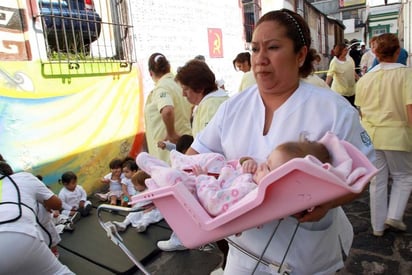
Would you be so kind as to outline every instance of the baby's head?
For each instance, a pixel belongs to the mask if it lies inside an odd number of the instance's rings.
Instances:
[[[258,182],[266,175],[271,171],[279,167],[290,160],[294,158],[302,158],[308,155],[312,155],[318,159],[323,163],[331,163],[331,157],[328,150],[322,143],[310,141],[304,140],[306,141],[292,142],[287,142],[279,145],[272,151],[268,157],[266,163],[260,164],[254,176],[254,181]]]
[[[288,142],[281,144],[274,149],[268,158],[268,162],[273,162],[272,170],[278,167],[284,163],[294,158],[302,158],[308,155],[312,155],[318,159],[323,163],[331,163],[331,157],[326,147],[322,143],[313,141],[303,140],[305,141],[293,142]]]
[[[77,185],[77,176],[74,172],[70,171],[67,172],[63,173],[63,174],[60,180],[59,178],[59,183],[63,184],[64,187],[70,191],[74,191]]]
[[[122,171],[125,177],[129,179],[131,179],[133,175],[134,174],[135,174],[138,169],[138,167],[134,159],[129,159],[125,161],[122,166]]]
[[[151,176],[142,170],[138,170],[136,173],[135,172],[131,178],[131,180],[136,190],[140,192],[144,191],[147,187],[145,183],[145,180],[149,178]]]
[[[121,172],[122,172],[122,168],[123,160],[122,160],[119,158],[115,158],[111,160],[109,164],[109,167],[112,173],[112,175],[116,176],[120,176]]]

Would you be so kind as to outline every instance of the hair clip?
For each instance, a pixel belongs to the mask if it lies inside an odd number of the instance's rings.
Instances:
[[[305,46],[306,44],[302,30],[301,26],[299,24],[295,18],[290,14],[289,13],[284,11],[284,12],[294,23],[295,24],[298,31],[300,35],[303,45]]]
[[[160,58],[163,58],[163,55],[159,54],[154,57],[154,62],[157,63]]]

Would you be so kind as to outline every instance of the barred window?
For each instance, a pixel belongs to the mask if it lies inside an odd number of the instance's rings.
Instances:
[[[47,60],[42,60],[42,64],[53,63],[70,63],[69,69],[80,70],[80,73],[88,73],[81,68],[83,63],[113,63],[110,69],[96,71],[96,69],[89,73],[109,73],[126,71],[130,71],[132,62],[136,62],[136,57],[133,51],[133,26],[128,23],[132,22],[126,1],[105,1],[79,0],[38,0],[39,12],[37,16],[40,17],[44,36],[44,41],[47,53]],[[92,66],[88,66],[89,70],[93,70]]]
[[[258,5],[257,0],[242,0],[243,8],[243,17],[245,34],[245,38],[246,42],[250,43],[252,40],[252,36],[257,20],[259,17],[260,6]]]

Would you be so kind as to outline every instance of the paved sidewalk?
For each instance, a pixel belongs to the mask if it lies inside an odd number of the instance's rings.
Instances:
[[[349,256],[346,260],[344,269],[336,275],[408,275],[412,274],[412,199],[410,199],[404,220],[408,227],[407,232],[398,232],[390,229],[386,231],[383,237],[376,237],[372,235],[372,231],[370,223],[369,200],[369,193],[365,192],[362,197],[349,204],[344,207],[346,213],[353,224],[355,236],[351,251]],[[216,256],[221,255],[220,251],[216,250],[207,252],[202,252],[195,250],[191,250],[186,252],[162,252],[163,256],[161,256],[154,262],[149,265],[149,269],[152,274],[173,274],[196,275],[203,274],[222,275],[223,272],[218,264],[213,270],[208,271],[214,264],[202,267],[205,259],[209,258],[212,262],[217,260]]]
[[[344,209],[353,225],[355,236],[350,254],[345,263],[345,268],[338,275],[361,275],[371,274],[376,275],[380,274],[389,275],[407,275],[412,274],[412,199],[410,199],[403,221],[407,224],[408,228],[406,232],[401,232],[389,229],[385,233],[383,237],[377,237],[373,236],[370,222],[369,199],[369,193],[366,192],[361,198],[345,206]]]

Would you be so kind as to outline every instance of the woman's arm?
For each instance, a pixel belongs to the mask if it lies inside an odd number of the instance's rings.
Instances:
[[[408,122],[409,125],[412,126],[412,104],[408,104],[410,105],[406,105],[407,110]]]
[[[332,76],[327,76],[327,77],[325,81],[328,86],[332,86],[331,85],[333,78]]]
[[[163,107],[161,111],[160,111],[163,122],[164,122],[167,134],[167,135],[164,140],[167,140],[171,142],[176,144],[180,136],[176,133],[175,128],[175,122],[174,107],[172,106],[166,106],[164,107]]]
[[[44,205],[47,210],[58,210],[62,209],[62,203],[61,199],[57,196],[56,195],[52,195],[49,199],[44,201]]]

